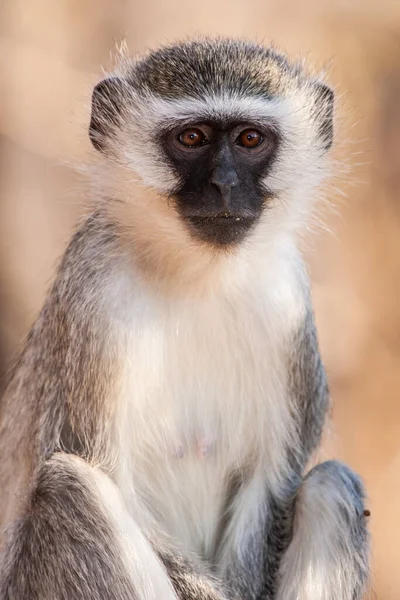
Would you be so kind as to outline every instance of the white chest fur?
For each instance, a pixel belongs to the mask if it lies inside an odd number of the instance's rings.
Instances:
[[[133,512],[140,503],[140,513],[149,515],[141,524],[144,528],[162,530],[187,552],[194,552],[204,557],[211,556],[224,504],[225,486],[230,475],[250,462],[265,472],[266,484],[274,485],[282,468],[282,447],[291,431],[286,389],[285,353],[290,333],[304,315],[304,304],[296,278],[288,279],[287,263],[283,274],[276,266],[245,288],[232,288],[202,299],[167,302],[156,299],[152,302],[136,295],[131,307],[131,326],[127,335],[118,427],[121,458],[117,482]]]

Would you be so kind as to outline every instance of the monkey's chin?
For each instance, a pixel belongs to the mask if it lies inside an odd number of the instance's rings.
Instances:
[[[191,235],[197,239],[218,248],[225,248],[236,245],[243,241],[255,225],[257,220],[255,217],[223,216],[206,217],[200,216],[192,216],[186,218],[190,231]]]

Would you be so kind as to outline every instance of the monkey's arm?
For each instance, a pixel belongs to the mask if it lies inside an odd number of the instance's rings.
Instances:
[[[302,479],[301,475],[312,453],[319,445],[329,403],[329,396],[323,364],[320,357],[314,320],[310,309],[304,324],[294,337],[289,371],[291,392],[297,417],[299,436],[297,445],[289,453],[289,460],[292,468],[286,491],[274,504],[272,523],[268,534],[266,579],[268,588],[262,599],[293,600],[361,600],[368,575],[369,547],[364,511],[364,490],[359,477],[344,464],[333,461],[320,464]]]
[[[43,308],[28,336],[1,403],[0,436],[0,451],[2,458],[0,469],[0,522],[2,526],[19,513],[21,502],[29,489],[36,469],[59,448],[88,458],[96,456],[100,448],[107,453],[109,440],[110,404],[107,400],[117,378],[119,365],[116,349],[116,340],[101,304],[103,284],[111,265],[109,255],[113,256],[114,232],[103,220],[99,213],[90,217],[74,236],[62,260],[54,283]]]
[[[280,600],[358,600],[363,598],[368,577],[368,566],[369,560],[368,537],[364,512],[364,490],[358,476],[344,464],[334,461],[328,461],[317,466],[306,476],[296,496],[292,538],[282,559],[277,580],[276,594],[269,597]]]

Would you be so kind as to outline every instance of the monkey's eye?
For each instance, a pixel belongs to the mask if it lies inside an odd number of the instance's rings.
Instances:
[[[193,128],[194,129],[188,129],[184,131],[180,134],[178,138],[181,144],[187,147],[194,148],[198,147],[202,145],[208,141],[206,137],[201,130]]]
[[[243,147],[248,148],[254,148],[258,146],[263,142],[263,138],[261,134],[258,130],[252,129],[246,129],[240,133],[236,141],[237,144]]]

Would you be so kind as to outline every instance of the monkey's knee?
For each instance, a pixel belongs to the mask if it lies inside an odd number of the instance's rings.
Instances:
[[[328,461],[317,466],[307,475],[299,491],[296,505],[293,538],[283,559],[280,572],[281,579],[277,599],[282,600],[357,600],[361,599],[366,586],[368,576],[369,548],[365,514],[364,489],[361,480],[348,466],[336,461]]]
[[[7,600],[88,600],[103,598],[115,600],[132,600],[137,597],[131,580],[123,562],[113,529],[98,499],[91,483],[85,476],[85,472],[91,468],[78,459],[61,453],[55,455],[41,466],[37,474],[36,480],[26,507],[25,515],[8,530],[4,559],[1,566],[0,599]]]
[[[42,465],[37,474],[26,508],[25,515],[6,532],[6,541],[0,567],[0,600],[148,600],[155,600],[161,597],[170,600],[176,600],[169,581],[161,565],[144,536],[126,510],[116,487],[109,478],[80,459],[59,452]],[[115,509],[117,516],[113,515],[111,509]]]

